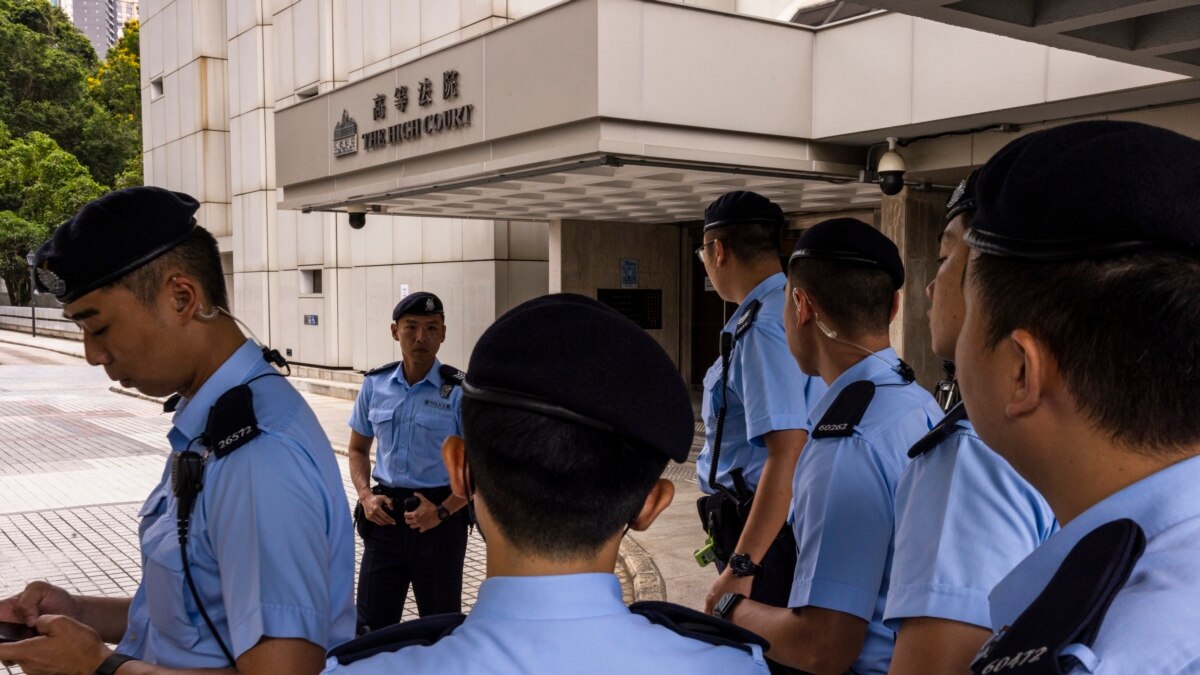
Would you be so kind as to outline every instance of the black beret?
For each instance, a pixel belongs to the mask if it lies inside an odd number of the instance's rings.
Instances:
[[[870,265],[884,270],[890,276],[896,290],[903,286],[905,275],[902,261],[896,245],[886,236],[868,224],[853,218],[834,218],[817,224],[805,231],[795,246],[789,262],[802,258],[822,259],[861,265]]]
[[[472,353],[463,390],[467,398],[539,413],[610,432],[638,447],[659,453],[680,463],[687,459],[694,433],[694,420],[690,397],[677,368],[659,344],[641,328],[606,305],[581,295],[557,294],[529,300],[501,316],[479,338]]]
[[[973,211],[977,208],[976,189],[978,170],[973,170],[956,188],[947,202],[945,218],[947,222],[954,219],[959,214],[968,211]]]
[[[86,294],[116,281],[178,245],[197,228],[193,215],[199,207],[198,201],[186,194],[147,186],[129,188],[109,193],[84,205],[76,215],[55,229],[48,240],[37,250],[35,259],[37,286],[40,291],[50,293],[63,303],[71,303]]]
[[[707,231],[714,228],[738,224],[753,223],[772,224],[782,228],[785,222],[782,209],[768,198],[750,191],[733,191],[722,195],[705,208],[703,230]]]
[[[437,314],[444,314],[444,307],[442,301],[434,294],[427,292],[414,292],[402,299],[395,307],[392,314],[392,320],[396,322],[402,315],[416,315],[421,316]]]
[[[1125,253],[1150,248],[1196,249],[1200,242],[1200,142],[1164,129],[1132,122],[1092,121],[1069,124],[1029,134],[1006,145],[980,169],[977,187],[977,210],[966,242],[973,248],[992,255],[1043,261],[1064,261]]]

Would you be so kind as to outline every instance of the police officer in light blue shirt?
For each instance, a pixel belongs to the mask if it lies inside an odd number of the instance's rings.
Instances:
[[[817,673],[886,673],[894,639],[881,622],[892,560],[895,486],[907,462],[906,451],[943,416],[932,397],[915,383],[912,369],[890,348],[887,329],[897,310],[904,272],[896,245],[872,227],[855,219],[841,218],[821,222],[803,233],[791,257],[784,320],[790,346],[803,372],[818,374],[830,385],[813,412],[814,429],[795,469],[792,508],[793,528],[798,555],[788,608],[773,608],[732,595],[721,598],[717,613],[765,637],[774,646],[767,656],[791,667]]]
[[[588,297],[562,294],[530,300],[502,316],[478,339],[464,384],[463,438],[450,437],[443,451],[454,493],[470,499],[487,547],[487,575],[470,615],[442,615],[418,619],[368,634],[331,652],[327,672],[336,675],[363,673],[581,674],[660,675],[680,673],[767,674],[761,638],[700,612],[662,602],[639,602],[627,608],[614,570],[624,532],[645,530],[670,503],[674,484],[660,477],[668,460],[686,461],[694,432],[690,399],[675,365],[654,339],[622,315]]]
[[[461,434],[461,372],[435,358],[446,334],[443,302],[433,293],[417,292],[404,297],[392,311],[391,335],[400,345],[403,359],[367,372],[350,418],[349,456],[351,478],[360,498],[355,520],[364,545],[357,600],[359,633],[381,628],[398,622],[411,584],[420,616],[461,611],[463,569],[469,525],[465,514],[458,512],[466,502],[450,493],[449,479],[441,457],[442,444],[448,436]],[[379,444],[373,471],[370,460],[371,446],[377,437]]]
[[[1200,672],[1200,417],[1196,413],[1196,392],[1200,390],[1200,182],[1200,142],[1166,130],[1130,122],[1094,121],[1063,125],[1029,134],[1002,148],[979,170],[976,213],[965,239],[971,249],[965,286],[966,316],[956,351],[963,397],[981,437],[1046,497],[1062,527],[996,586],[990,597],[993,637],[971,666],[976,675],[1068,673],[1161,675]]]
[[[173,395],[166,408],[176,411],[168,437],[172,452],[161,481],[139,512],[143,578],[133,599],[78,597],[39,581],[0,604],[0,619],[34,625],[43,636],[5,646],[0,659],[18,662],[27,672],[152,673],[190,669],[234,669],[241,673],[317,673],[324,649],[353,635],[353,541],[344,490],[331,446],[308,405],[272,365],[287,365],[277,353],[246,338],[229,312],[216,240],[192,218],[199,205],[188,195],[147,187],[118,191],[88,204],[37,251],[39,286],[65,303],[64,315],[81,325],[87,362],[103,366],[111,378],[151,396]],[[114,653],[103,642],[119,643]]]
[[[706,495],[699,503],[702,526],[711,539],[711,554],[721,572],[706,596],[706,612],[726,592],[738,592],[770,605],[785,606],[795,561],[795,551],[786,522],[792,474],[809,428],[809,408],[825,390],[824,382],[801,373],[789,351],[781,320],[786,278],[780,271],[779,245],[785,223],[781,207],[754,192],[736,191],[718,197],[705,211],[704,242],[696,251],[721,299],[739,304],[721,332],[721,353],[705,376],[702,409],[706,438],[696,465],[699,485]]]
[[[965,673],[978,650],[990,636],[987,594],[1006,574],[1056,530],[1054,517],[1044,499],[1001,458],[981,442],[956,396],[943,403],[949,412],[939,425],[908,452],[912,459],[897,487],[895,550],[884,625],[898,634],[890,673],[932,675]],[[952,361],[964,314],[962,286],[968,250],[963,238],[975,208],[974,174],[953,193],[947,212],[948,223],[941,237],[938,272],[926,291],[931,300],[930,321],[934,355]]]

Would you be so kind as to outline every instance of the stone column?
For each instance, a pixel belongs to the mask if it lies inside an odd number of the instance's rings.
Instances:
[[[942,375],[941,361],[932,353],[928,314],[930,302],[924,291],[937,272],[938,236],[944,227],[945,203],[949,195],[941,191],[928,191],[905,188],[900,194],[890,197],[885,196],[882,200],[880,230],[898,245],[905,266],[906,280],[901,292],[900,311],[891,326],[890,335],[893,348],[915,369],[919,384],[930,389]]]

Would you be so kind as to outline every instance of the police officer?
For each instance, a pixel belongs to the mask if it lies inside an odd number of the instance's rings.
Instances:
[[[1162,129],[1129,122],[1094,121],[1071,124],[1029,134],[1005,146],[979,170],[977,214],[965,239],[972,250],[967,269],[965,322],[956,351],[964,400],[981,437],[1046,497],[1063,528],[1016,567],[991,593],[991,619],[996,635],[973,665],[974,673],[1200,673],[1200,503],[1200,420],[1194,404],[1200,381],[1200,183],[1200,142]]]
[[[875,228],[854,219],[838,218],[817,224],[802,235],[790,259],[784,321],[793,354],[803,372],[821,376],[830,387],[814,409],[815,427],[798,463],[793,487],[792,518],[798,555],[788,608],[770,607],[731,593],[721,598],[715,613],[764,636],[774,646],[768,656],[786,665],[815,673],[886,673],[892,652],[893,636],[881,623],[892,559],[895,487],[907,462],[906,451],[943,417],[933,398],[915,383],[913,373],[890,346],[887,330],[896,313],[905,272],[896,246]]]
[[[1001,458],[983,444],[974,431],[961,402],[951,401],[946,417],[907,453],[912,460],[901,478],[896,491],[896,529],[893,565],[884,616],[886,626],[898,633],[890,673],[919,675],[962,674],[991,633],[987,596],[993,586],[1058,528],[1046,501]],[[930,319],[933,353],[952,362],[964,315],[962,286],[968,253],[964,237],[975,209],[976,172],[954,192],[947,209],[947,224],[941,237],[938,272],[925,291],[931,300]]]
[[[487,575],[470,616],[450,615],[423,618],[372,633],[332,651],[328,673],[471,673],[475,674],[548,673],[659,675],[666,673],[767,673],[759,638],[693,610],[657,602],[625,606],[614,568],[625,531],[646,529],[671,502],[674,484],[660,477],[668,460],[685,461],[691,444],[693,417],[687,391],[673,363],[657,343],[635,324],[595,300],[575,295],[554,295],[531,300],[503,315],[481,336],[473,352],[464,384],[463,438],[451,437],[442,450],[455,493],[471,501],[487,550]]]
[[[698,504],[703,528],[710,537],[720,573],[706,596],[706,612],[725,592],[736,592],[776,606],[786,606],[795,560],[795,546],[786,523],[795,463],[808,437],[809,408],[826,389],[820,380],[801,373],[789,352],[781,318],[786,278],[780,271],[779,244],[785,223],[780,206],[753,192],[738,191],[724,194],[706,208],[702,245],[696,251],[720,298],[739,305],[722,330],[722,352],[705,376],[702,412],[705,425],[705,445],[696,463],[698,483],[707,496]]]
[[[29,672],[125,674],[176,672],[181,669],[233,669],[241,673],[314,673],[320,670],[324,648],[353,634],[353,543],[347,503],[332,448],[308,405],[271,364],[284,364],[278,353],[246,338],[229,312],[217,241],[192,218],[199,204],[188,195],[140,186],[108,194],[84,206],[72,219],[57,228],[36,253],[37,285],[64,303],[64,315],[81,326],[87,362],[103,366],[109,377],[153,397],[172,395],[171,459],[139,514],[143,578],[133,599],[76,596],[42,582],[31,583],[20,594],[0,602],[0,619],[34,625],[42,636],[0,647],[0,659],[17,662]],[[115,653],[103,643],[118,643]]]
[[[466,500],[451,494],[448,475],[441,459],[442,444],[448,436],[461,434],[461,374],[456,367],[441,364],[436,355],[446,336],[443,302],[433,293],[417,292],[402,298],[392,313],[391,335],[401,346],[402,360],[368,371],[350,418],[349,460],[351,477],[361,503],[355,514],[364,545],[357,599],[359,633],[398,623],[411,582],[420,615],[460,612],[463,570],[469,523],[461,510]],[[380,444],[373,472],[370,460],[371,445],[377,436]]]

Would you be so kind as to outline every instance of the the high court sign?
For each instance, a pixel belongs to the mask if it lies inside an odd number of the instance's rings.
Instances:
[[[392,145],[419,140],[424,136],[431,136],[445,132],[470,126],[475,105],[469,104],[422,115],[418,112],[431,106],[434,101],[434,82],[426,77],[418,81],[415,87],[417,107],[412,118],[361,133],[362,148],[367,151],[377,150]],[[333,156],[340,157],[355,154],[359,148],[358,124],[344,108],[341,120],[334,126],[333,139]],[[446,100],[458,99],[459,94],[459,71],[447,70],[442,73],[441,99]],[[393,88],[391,106],[402,116],[407,115],[410,102],[410,88],[407,84]],[[389,110],[389,102],[386,94],[378,93],[372,97],[372,121],[386,123]]]

